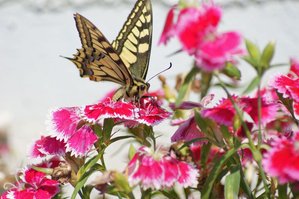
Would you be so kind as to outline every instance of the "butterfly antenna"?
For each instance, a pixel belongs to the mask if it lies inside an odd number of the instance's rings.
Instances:
[[[164,72],[168,70],[172,67],[172,63],[170,61],[170,66],[162,71],[156,74],[150,78],[147,82],[147,83],[155,77]]]
[[[170,54],[165,57],[170,57],[179,53],[183,51],[183,49],[180,49],[176,51],[171,53],[172,54]]]

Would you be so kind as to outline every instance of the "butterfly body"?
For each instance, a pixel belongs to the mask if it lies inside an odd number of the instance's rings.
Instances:
[[[122,98],[126,100],[137,101],[148,91],[150,85],[145,80],[148,68],[151,48],[152,32],[152,13],[150,0],[138,0],[121,30],[116,39],[110,44],[100,30],[87,19],[78,13],[74,14],[74,17],[81,41],[82,47],[74,56],[74,58],[66,58],[73,62],[76,65],[80,72],[80,77],[87,77],[93,81],[110,81],[121,85],[121,88],[118,89],[113,98],[114,100],[118,100]]]

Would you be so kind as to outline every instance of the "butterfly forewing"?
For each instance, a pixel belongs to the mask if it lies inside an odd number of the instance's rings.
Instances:
[[[117,37],[112,43],[112,45],[126,66],[131,72],[134,76],[138,78],[145,79],[147,74],[150,56],[151,49],[152,33],[152,9],[150,0],[139,0],[135,5],[129,16],[127,20],[123,26]]]
[[[75,14],[74,17],[76,24],[80,37],[82,45],[82,48],[78,50],[78,53],[72,58],[70,60],[75,63],[79,70],[82,77],[88,77],[94,81],[111,81],[119,84],[128,86],[133,85],[133,79],[130,73],[119,56],[105,37],[89,20],[79,14]]]

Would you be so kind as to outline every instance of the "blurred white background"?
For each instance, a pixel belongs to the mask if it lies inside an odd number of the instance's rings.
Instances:
[[[116,1],[91,0],[87,1],[80,0],[72,1],[39,0],[19,1],[0,0],[0,121],[6,121],[4,125],[8,126],[10,142],[14,152],[11,165],[18,166],[27,161],[26,156],[29,146],[42,134],[47,134],[45,122],[49,110],[57,107],[74,106],[92,104],[117,85],[110,83],[97,83],[79,77],[79,73],[75,66],[69,61],[58,56],[70,56],[81,46],[78,34],[72,17],[73,13],[78,12],[92,21],[106,36],[110,41],[114,39],[125,21],[134,4],[133,0],[120,4]],[[240,32],[246,37],[262,46],[271,40],[276,40],[277,48],[274,63],[287,63],[290,57],[299,57],[299,1],[262,1],[265,3],[256,3],[256,1],[220,1],[224,6],[224,17],[220,26],[221,30],[236,30]],[[164,73],[172,84],[177,73],[188,71],[192,60],[184,53],[171,57],[166,56],[179,49],[179,44],[175,39],[171,41],[168,46],[157,46],[158,40],[163,27],[167,11],[175,0],[164,3],[153,0],[154,20],[154,29],[152,53],[148,77],[150,77],[169,65],[169,61],[173,63],[173,69]],[[168,144],[170,135],[175,132],[175,128],[169,128],[167,121],[155,128],[164,136],[163,140]],[[246,82],[255,72],[243,63],[241,68]],[[152,90],[159,88],[160,84],[157,78],[151,81]],[[284,67],[268,74],[287,71],[288,67]],[[110,167],[117,168],[113,163]]]

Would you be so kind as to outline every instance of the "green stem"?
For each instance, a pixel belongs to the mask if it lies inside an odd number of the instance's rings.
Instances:
[[[262,157],[262,156],[259,150],[255,146],[253,141],[249,130],[247,125],[243,119],[243,115],[242,115],[241,111],[237,105],[229,92],[222,81],[218,75],[218,74],[215,73],[214,75],[218,80],[221,86],[227,95],[233,105],[236,112],[242,123],[242,125],[244,129],[249,142],[249,145],[253,155],[254,160],[257,162],[259,171],[263,181],[265,191],[268,196],[270,192],[268,187],[267,185],[267,181],[266,176],[261,163]]]

